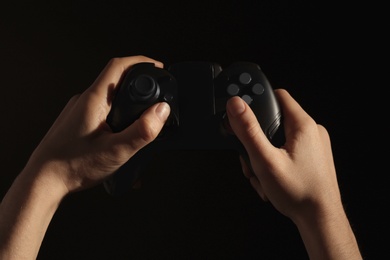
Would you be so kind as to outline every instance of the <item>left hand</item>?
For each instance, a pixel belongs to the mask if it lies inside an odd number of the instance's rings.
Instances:
[[[41,142],[33,153],[28,162],[26,168],[38,169],[36,174],[43,174],[60,181],[64,184],[67,192],[71,192],[89,187],[101,182],[131,158],[136,152],[155,139],[163,126],[170,111],[169,105],[165,103],[158,103],[148,109],[140,118],[127,128],[118,133],[113,133],[106,122],[106,118],[111,108],[111,101],[113,94],[123,74],[128,68],[137,63],[144,62],[154,63],[156,67],[163,67],[162,63],[144,56],[134,56],[130,57],[112,59],[107,65],[93,84],[84,93],[72,97]]]

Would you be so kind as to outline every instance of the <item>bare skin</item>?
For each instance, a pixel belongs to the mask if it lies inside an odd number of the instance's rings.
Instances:
[[[285,90],[277,89],[275,93],[281,105],[284,116],[286,143],[281,149],[274,147],[265,136],[249,106],[239,98],[235,97],[229,100],[227,107],[230,124],[233,130],[244,145],[248,153],[254,174],[249,169],[242,159],[244,174],[262,199],[271,202],[276,209],[295,223],[298,229],[311,259],[362,259],[357,242],[346,215],[342,204],[331,147],[330,139],[327,131],[323,126],[316,123]]]
[[[113,59],[107,65],[96,80],[86,91],[70,100],[39,145],[34,151],[22,172],[17,177],[0,204],[0,259],[36,259],[43,239],[51,219],[65,197],[69,194],[101,183],[143,147],[155,139],[165,122],[170,110],[166,103],[159,103],[149,108],[139,119],[126,129],[119,133],[113,133],[105,122],[106,117],[111,107],[111,97],[124,71],[138,62],[152,62],[158,67],[163,68],[163,63],[144,56],[133,56]],[[234,97],[226,104],[231,127],[247,149],[254,175],[243,162],[244,174],[262,199],[270,202],[278,210],[296,224],[311,259],[362,259],[356,240],[342,205],[331,149],[329,136],[325,128],[317,124],[295,101],[285,90],[275,90],[282,107],[285,119],[286,144],[280,149],[271,145],[265,136],[251,110],[240,98]]]
[[[112,133],[105,121],[111,106],[110,98],[112,93],[125,70],[134,64],[141,62],[154,62],[156,66],[163,67],[162,63],[143,56],[120,58],[111,60],[91,87],[80,95],[75,96],[70,100],[46,135],[33,153],[24,169],[15,180],[0,204],[0,259],[35,259],[50,221],[62,200],[67,194],[93,186],[100,183],[123,164],[140,149],[153,140],[158,135],[169,113],[170,109],[166,103],[157,104],[149,108],[140,119],[120,133]]]

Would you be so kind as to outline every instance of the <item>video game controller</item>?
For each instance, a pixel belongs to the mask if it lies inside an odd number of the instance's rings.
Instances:
[[[232,96],[239,96],[250,106],[267,137],[274,146],[278,147],[284,144],[284,133],[282,125],[282,114],[270,83],[258,65],[250,62],[236,62],[223,69],[218,63],[199,61],[191,61],[172,64],[167,70],[155,67],[153,63],[140,63],[133,66],[127,71],[114,97],[111,110],[107,117],[107,122],[113,132],[119,132],[134,122],[145,110],[158,102],[166,101],[170,106],[171,113],[159,135],[155,140],[140,150],[126,163],[114,173],[112,177],[104,182],[105,190],[112,195],[120,195],[129,191],[137,180],[153,154],[166,150],[179,149],[186,150],[191,149],[236,150],[250,165],[249,158],[244,147],[230,128],[226,112],[226,103]]]

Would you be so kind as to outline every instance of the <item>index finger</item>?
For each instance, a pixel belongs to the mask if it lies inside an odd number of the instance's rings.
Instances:
[[[286,138],[286,142],[292,138],[289,138],[292,134],[300,131],[303,126],[310,125],[307,123],[315,123],[314,121],[299,104],[286,90],[282,89],[277,89],[274,91],[278,100],[283,112],[284,118],[284,130]]]
[[[147,62],[154,63],[156,67],[163,68],[163,63],[159,61],[153,59],[142,55],[137,55],[139,56],[135,56],[116,58],[112,58],[109,62],[105,67],[92,85],[91,88],[92,91],[96,91],[100,94],[107,94],[107,90],[109,87],[116,88],[124,72],[130,67],[138,63]]]
[[[227,103],[227,112],[229,119],[230,124],[235,134],[244,146],[251,160],[271,161],[275,156],[275,148],[269,141],[261,128],[257,119],[255,115],[249,106],[241,98],[236,96],[229,99]]]

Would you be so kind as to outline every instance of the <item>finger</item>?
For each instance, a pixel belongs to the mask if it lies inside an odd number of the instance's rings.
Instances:
[[[147,62],[154,63],[156,67],[163,68],[163,63],[148,57],[140,55],[135,56],[116,58],[112,58],[102,71],[94,83],[91,87],[92,90],[97,91],[101,94],[106,95],[108,91],[107,90],[108,87],[115,89],[123,74],[128,68],[138,63]]]
[[[286,90],[282,89],[275,90],[275,94],[278,100],[284,115],[284,128],[286,140],[292,139],[288,137],[300,131],[303,126],[307,126],[315,123],[315,122],[292,97]]]
[[[234,132],[244,146],[250,158],[250,161],[254,161],[258,160],[265,161],[271,161],[275,156],[275,147],[271,144],[262,130],[258,122],[256,117],[248,105],[241,98],[237,97],[233,97],[227,101],[227,112],[230,124]]]
[[[257,193],[262,199],[264,201],[268,201],[267,197],[264,191],[260,182],[256,176],[255,176],[250,168],[247,164],[245,160],[240,156],[240,160],[243,172],[245,177],[250,181],[251,185]]]
[[[239,157],[243,173],[246,178],[249,179],[253,176],[253,173],[249,166],[248,166],[246,162],[242,157],[241,155],[240,157]]]
[[[170,108],[168,104],[164,102],[158,103],[148,109],[142,114],[140,118],[124,130],[118,133],[112,135],[113,140],[112,141],[115,145],[116,149],[119,149],[119,152],[126,154],[126,157],[131,157],[137,152],[145,146],[154,140],[160,132],[168,117],[170,113]]]
[[[268,201],[268,199],[262,187],[261,183],[257,178],[256,176],[252,176],[249,180],[251,185],[258,195],[260,196],[263,201]]]

